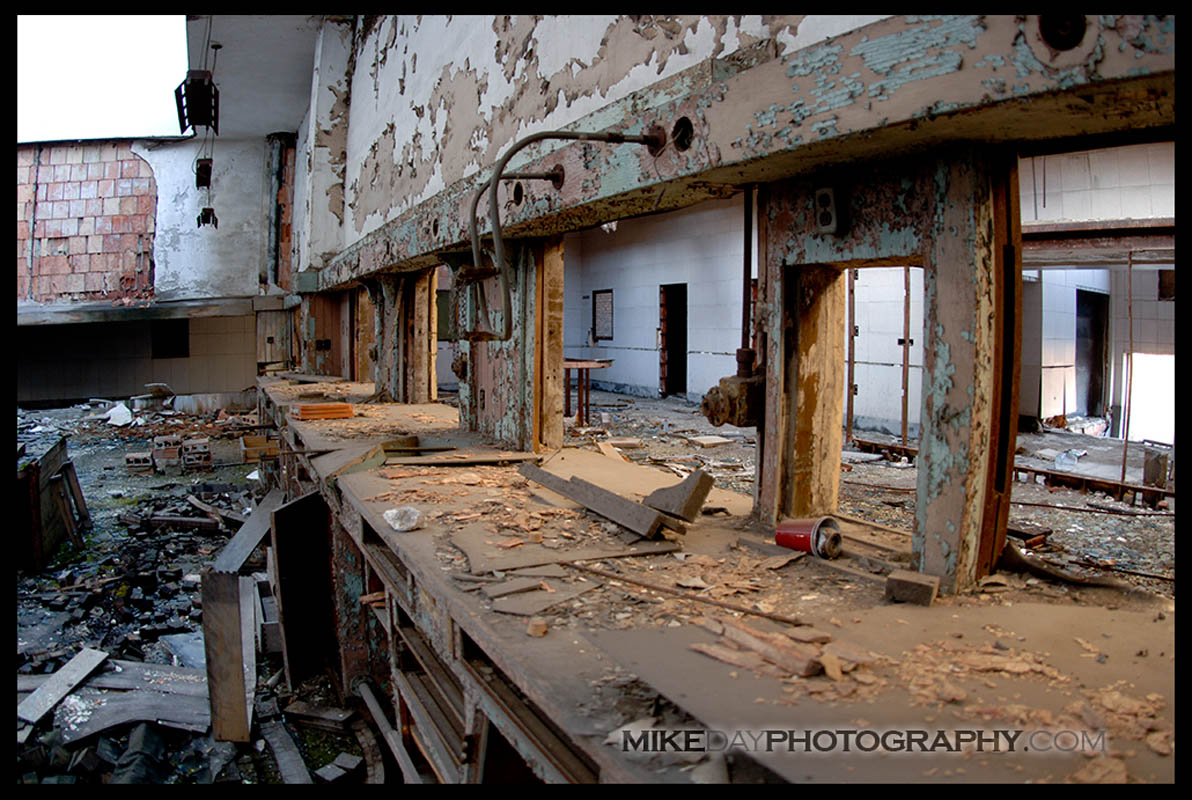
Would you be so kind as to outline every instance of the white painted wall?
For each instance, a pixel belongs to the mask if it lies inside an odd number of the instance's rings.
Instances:
[[[1135,353],[1175,356],[1175,301],[1158,301],[1158,272],[1154,269],[1136,269],[1133,273],[1133,340]],[[1112,288],[1110,306],[1111,351],[1110,364],[1113,371],[1111,397],[1115,420],[1120,420],[1122,399],[1125,391],[1125,355],[1129,350],[1130,319],[1127,302],[1128,296],[1127,271],[1115,270],[1111,276]],[[1136,410],[1132,415],[1131,438],[1139,438],[1134,427],[1138,414]],[[1141,389],[1137,375],[1133,391],[1136,399]],[[1169,426],[1174,432],[1174,414]],[[1166,386],[1159,386],[1156,391],[1166,391]]]
[[[207,202],[207,191],[195,188],[194,163],[200,148],[199,141],[135,143],[132,149],[152,166],[158,191],[156,229],[154,245],[155,295],[160,301],[258,295],[260,280],[266,262],[268,205],[267,156],[265,138],[246,140],[216,139],[211,199],[220,226],[197,226],[197,217]]]
[[[1077,221],[1175,217],[1175,171],[1174,142],[1167,142],[1110,148],[1057,155],[1043,156],[1020,160],[1019,178],[1022,221]]]
[[[643,396],[657,396],[659,389],[659,286],[686,282],[688,289],[688,372],[687,396],[696,401],[722,377],[736,374],[735,351],[740,344],[743,194],[733,199],[707,202],[681,211],[619,222],[612,233],[598,228],[565,237],[565,356],[614,359],[613,366],[592,373],[593,384],[611,387]],[[588,333],[592,324],[592,291],[612,288],[614,304],[614,338],[589,348]],[[756,232],[753,262],[756,277]]]

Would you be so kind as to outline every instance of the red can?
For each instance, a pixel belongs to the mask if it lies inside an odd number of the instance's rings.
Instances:
[[[838,523],[831,517],[825,516],[820,518],[804,519],[789,519],[781,521],[776,529],[775,540],[777,544],[792,549],[812,553],[820,558],[833,559],[840,555],[842,544],[842,537]]]

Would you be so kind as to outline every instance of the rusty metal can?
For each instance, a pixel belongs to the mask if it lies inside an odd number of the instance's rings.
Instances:
[[[812,553],[818,557],[826,559],[833,559],[839,556],[842,548],[842,537],[838,523],[831,517],[825,516],[820,518],[783,520],[776,528],[775,542],[783,547]]]

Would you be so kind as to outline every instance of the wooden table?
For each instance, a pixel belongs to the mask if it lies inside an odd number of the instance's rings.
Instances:
[[[571,394],[571,369],[577,370],[577,400],[576,425],[582,427],[588,424],[590,397],[590,370],[605,368],[613,363],[612,359],[585,360],[581,359],[564,359],[565,383],[565,416],[571,416],[570,398]]]

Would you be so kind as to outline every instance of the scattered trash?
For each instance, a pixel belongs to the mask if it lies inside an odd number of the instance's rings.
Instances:
[[[118,403],[114,408],[110,410],[106,416],[107,421],[110,425],[121,426],[125,426],[132,422],[133,417],[131,411],[122,403]]]

